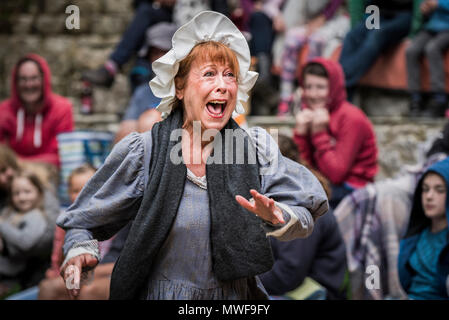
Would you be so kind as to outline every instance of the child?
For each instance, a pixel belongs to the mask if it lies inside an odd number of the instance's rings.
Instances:
[[[449,157],[430,166],[419,181],[415,190],[412,209],[408,227],[405,237],[401,240],[398,264],[399,277],[402,286],[410,299],[440,300],[449,299],[449,241],[448,224],[449,214],[447,196],[447,191],[449,184]]]
[[[9,204],[2,212],[0,216],[0,279],[11,278],[16,276],[25,269],[29,254],[40,251],[41,239],[45,234],[47,226],[47,221],[46,216],[43,210],[44,188],[38,177],[33,172],[21,171],[12,180],[9,200]]]

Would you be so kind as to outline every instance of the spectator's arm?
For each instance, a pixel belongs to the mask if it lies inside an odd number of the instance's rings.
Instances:
[[[327,131],[320,131],[312,136],[312,143],[315,149],[314,158],[316,164],[319,171],[329,179],[333,184],[341,184],[345,179],[353,164],[355,159],[366,136],[366,127],[363,122],[353,118],[353,120],[347,118],[339,124],[338,136],[334,137],[336,140],[334,146],[331,142],[332,138]]]
[[[343,0],[331,0],[326,6],[323,11],[324,17],[325,15],[326,20],[330,20],[334,15],[337,10],[343,2]]]
[[[316,237],[311,236],[305,239],[297,239],[292,241],[284,242],[278,241],[271,239],[272,246],[276,254],[276,258],[273,267],[270,271],[259,276],[265,288],[270,295],[282,295],[299,287],[310,272],[311,267],[317,251],[317,244]]]
[[[59,269],[63,260],[63,248],[65,232],[62,228],[56,226],[54,235],[53,246],[51,257],[51,269],[57,273],[59,272]]]
[[[310,137],[308,136],[301,135],[296,132],[294,132],[293,139],[296,144],[298,148],[299,154],[301,161],[305,161],[309,165],[313,165],[312,146],[310,142]]]
[[[56,135],[60,133],[73,131],[74,124],[73,119],[72,107],[71,104],[63,108],[65,109],[61,116],[55,124],[55,131],[54,131]]]

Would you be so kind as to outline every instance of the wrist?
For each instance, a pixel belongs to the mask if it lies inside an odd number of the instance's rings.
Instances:
[[[327,125],[314,125],[316,126],[312,126],[311,131],[312,135],[314,135],[322,132],[326,132],[327,130]]]

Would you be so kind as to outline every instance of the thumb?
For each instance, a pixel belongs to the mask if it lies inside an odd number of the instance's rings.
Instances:
[[[93,267],[97,265],[98,261],[96,258],[89,254],[85,256],[85,262],[86,266]]]

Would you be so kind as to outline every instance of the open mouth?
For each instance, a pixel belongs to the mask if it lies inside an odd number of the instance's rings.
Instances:
[[[224,112],[226,108],[227,103],[226,101],[216,100],[211,100],[213,101],[209,101],[206,105],[206,109],[209,115],[214,118],[219,118],[223,117]]]

